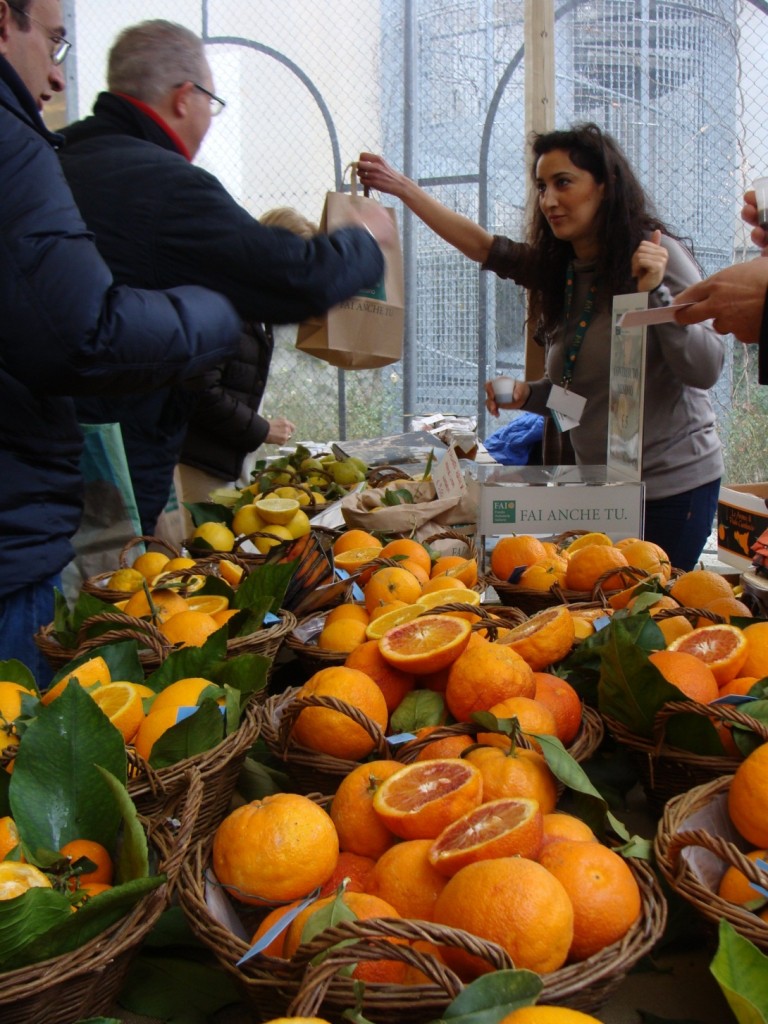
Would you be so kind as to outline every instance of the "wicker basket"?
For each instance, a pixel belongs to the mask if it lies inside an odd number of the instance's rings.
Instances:
[[[109,603],[114,603],[124,599],[129,596],[126,592],[110,589],[107,584],[114,572],[113,571],[98,574],[84,580],[81,587],[82,591]],[[128,556],[132,548],[139,544],[145,544],[148,551],[151,547],[155,549],[159,548],[165,551],[172,558],[179,557],[181,553],[178,549],[163,539],[148,535],[141,535],[130,539],[122,548],[118,557],[118,568],[126,568],[130,566],[133,560],[129,563]]]
[[[378,725],[357,708],[333,697],[313,695],[298,699],[299,687],[292,687],[277,695],[267,698],[263,711],[263,721],[261,737],[274,757],[278,759],[291,780],[294,791],[304,794],[316,793],[333,794],[344,777],[357,767],[360,762],[334,757],[299,745],[291,739],[291,730],[302,709],[309,707],[322,707],[344,714],[368,732],[375,744],[370,759],[389,759],[391,755],[384,734]]]
[[[256,695],[247,702],[238,728],[227,736],[214,748],[160,769],[154,769],[130,747],[128,791],[141,814],[151,821],[163,816],[165,808],[170,801],[183,801],[189,771],[194,770],[200,774],[202,789],[202,795],[194,829],[193,840],[202,839],[210,835],[229,812],[231,799],[248,752],[259,737],[262,726],[263,713],[259,699],[260,695]]]
[[[0,974],[0,1017],[4,1024],[67,1024],[93,1016],[109,1015],[122,988],[133,958],[165,908],[178,881],[179,871],[188,851],[202,795],[202,784],[199,774],[194,770],[186,774],[184,807],[180,808],[176,799],[171,801],[164,807],[164,814],[145,823],[150,846],[159,856],[159,870],[168,875],[165,883],[142,898],[127,915],[80,948],[66,954],[26,967]]]
[[[148,620],[133,617],[117,612],[105,612],[85,619],[81,626],[74,649],[63,648],[55,636],[53,623],[43,627],[34,635],[34,641],[51,665],[58,669],[88,650],[114,642],[136,640],[140,648],[138,657],[143,667],[150,673],[162,664],[174,648],[167,638]],[[296,616],[282,608],[279,613],[279,621],[244,637],[230,638],[227,643],[227,657],[247,653],[257,653],[274,660],[285,638],[296,625]],[[89,635],[93,626],[113,623],[115,627],[95,635]]]
[[[724,776],[694,788],[673,798],[667,803],[655,837],[655,851],[658,867],[671,888],[690,904],[715,928],[724,918],[743,936],[768,954],[768,923],[752,911],[725,900],[717,895],[717,886],[725,870],[732,866],[742,871],[750,880],[768,890],[768,873],[762,871],[744,856],[745,844],[728,820],[727,799],[732,776]]]
[[[291,961],[257,954],[239,965],[249,948],[248,939],[265,913],[238,907],[237,915],[243,926],[242,936],[235,934],[212,914],[206,895],[206,874],[210,859],[210,844],[198,844],[182,867],[178,898],[194,932],[238,985],[259,1019],[291,1015],[318,1015],[341,1024],[344,1010],[356,1004],[352,979],[338,974],[340,968],[363,959],[399,959],[423,971],[432,981],[420,985],[365,984],[362,1013],[375,1024],[418,1024],[441,1016],[447,1005],[463,990],[463,984],[450,969],[407,944],[394,946],[387,938],[454,946],[483,957],[495,971],[512,966],[504,949],[462,931],[428,922],[405,919],[383,919],[343,922],[300,947]],[[666,904],[649,864],[630,860],[629,865],[641,888],[642,906],[640,917],[622,940],[586,960],[543,976],[544,988],[539,1002],[572,1007],[591,1013],[605,1003],[631,969],[658,941],[666,923]],[[313,966],[312,960],[325,951],[329,956]]]
[[[609,716],[603,715],[607,729],[616,741],[629,751],[637,767],[647,796],[649,807],[657,816],[661,814],[667,800],[701,784],[734,772],[743,759],[738,756],[700,755],[664,744],[664,733],[668,719],[676,714],[687,713],[710,719],[714,723],[732,723],[747,727],[764,741],[768,741],[768,726],[731,705],[704,704],[694,701],[681,700],[666,703],[656,715],[653,738],[640,736],[630,731],[624,724]]]

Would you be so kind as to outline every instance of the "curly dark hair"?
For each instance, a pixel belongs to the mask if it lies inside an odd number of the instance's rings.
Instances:
[[[604,186],[604,198],[599,215],[598,229],[601,245],[596,265],[601,299],[607,300],[610,296],[632,290],[631,258],[646,233],[658,229],[668,236],[675,237],[657,215],[650,200],[635,175],[626,156],[616,141],[593,123],[582,123],[568,129],[533,135],[532,140],[532,175],[535,182],[537,162],[541,156],[555,150],[564,150],[574,165],[590,173],[597,183]],[[548,332],[554,329],[562,315],[567,265],[573,257],[571,243],[556,238],[537,202],[532,218],[528,239],[535,253],[530,290],[530,317]]]

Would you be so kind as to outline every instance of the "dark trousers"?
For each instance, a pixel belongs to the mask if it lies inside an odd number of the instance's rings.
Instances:
[[[720,486],[719,479],[687,491],[661,499],[646,501],[644,539],[658,544],[668,554],[673,568],[689,571],[694,568],[712,531]]]

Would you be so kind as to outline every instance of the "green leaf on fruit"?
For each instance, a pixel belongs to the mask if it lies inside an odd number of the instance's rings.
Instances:
[[[164,768],[212,749],[223,741],[225,733],[225,719],[218,704],[211,700],[205,700],[192,714],[170,727],[158,738],[153,746],[149,760],[150,766],[156,769]]]
[[[468,984],[442,1013],[441,1022],[453,1024],[496,1024],[516,1009],[534,1004],[543,987],[541,977],[532,971],[521,969],[502,969],[481,976]]]
[[[768,958],[751,942],[737,932],[729,922],[721,918],[719,925],[718,948],[710,968],[739,1024],[766,1024],[768,1020]]]
[[[427,726],[435,726],[444,723],[446,715],[444,697],[439,693],[428,690],[414,690],[407,694],[392,714],[390,722],[390,733],[414,733]]]

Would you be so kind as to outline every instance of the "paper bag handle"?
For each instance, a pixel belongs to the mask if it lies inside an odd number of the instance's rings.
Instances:
[[[344,171],[344,178],[348,169],[350,172],[350,194],[356,197],[358,193],[358,177],[357,173],[358,163],[355,161],[348,164]],[[370,187],[364,184],[363,189],[363,196],[367,198],[370,194]]]

